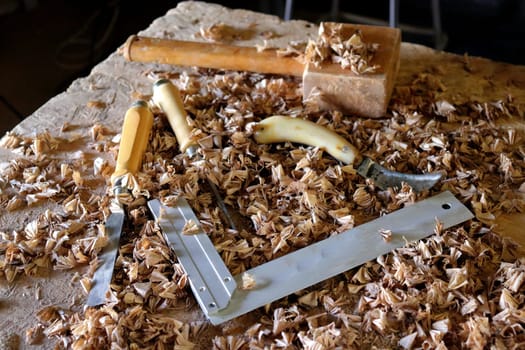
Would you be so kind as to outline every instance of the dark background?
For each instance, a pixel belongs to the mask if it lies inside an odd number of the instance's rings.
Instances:
[[[167,10],[176,6],[178,1],[158,0],[139,1],[135,0],[69,0],[0,0],[0,136],[52,97],[61,92],[75,79],[89,74],[90,69],[121,45],[129,35],[144,29],[156,18],[165,14]],[[433,35],[415,34],[417,30],[432,27],[431,0],[400,0],[399,21],[408,30],[403,31],[403,40],[420,43],[434,47],[442,48],[446,51],[484,57],[515,64],[525,64],[525,0],[440,0],[442,35],[437,42]],[[342,1],[306,1],[294,0],[292,18],[312,21],[331,20],[345,21],[351,14],[384,21],[388,21],[389,9],[388,0]],[[285,0],[251,1],[230,0],[226,1],[210,1],[234,8],[242,8],[284,16]],[[332,9],[333,3],[340,3],[335,17]]]

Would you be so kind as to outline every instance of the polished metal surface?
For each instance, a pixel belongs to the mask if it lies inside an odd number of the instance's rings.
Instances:
[[[366,178],[373,180],[375,185],[381,189],[385,190],[389,188],[396,188],[400,189],[403,183],[406,183],[412,187],[414,191],[419,192],[430,189],[441,179],[442,173],[415,174],[408,174],[392,171],[385,168],[368,158],[365,158],[359,165],[357,169],[357,173]]]

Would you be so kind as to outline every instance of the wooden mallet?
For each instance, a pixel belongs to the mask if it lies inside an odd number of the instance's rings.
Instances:
[[[373,72],[359,74],[352,70],[343,68],[340,64],[329,60],[316,64],[312,63],[311,56],[315,50],[307,48],[304,60],[280,55],[277,49],[266,49],[261,51],[254,47],[239,46],[217,43],[194,42],[136,36],[130,37],[120,51],[128,61],[149,62],[176,65],[272,74],[299,76],[303,79],[303,99],[317,103],[322,110],[338,110],[344,113],[374,118],[378,118],[385,115],[399,66],[399,60],[401,36],[399,29],[385,27],[326,22],[321,27],[325,32],[336,29],[342,40],[347,40],[358,31],[365,42],[374,44],[376,49],[368,65],[377,67]]]

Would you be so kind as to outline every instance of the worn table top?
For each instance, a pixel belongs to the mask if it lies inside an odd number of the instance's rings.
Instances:
[[[106,190],[107,179],[100,175],[93,175],[93,161],[100,157],[113,162],[114,155],[93,141],[93,125],[101,125],[109,129],[108,133],[112,135],[119,133],[125,111],[135,98],[151,96],[153,77],[174,67],[127,62],[117,51],[92,70],[88,76],[78,79],[63,93],[53,98],[12,130],[12,134],[30,137],[47,132],[53,137],[63,140],[55,149],[47,149],[43,152],[65,164],[77,159],[85,169],[84,195],[93,194],[103,196]],[[477,101],[481,104],[512,100],[517,107],[512,116],[501,121],[495,119],[493,128],[517,132],[516,139],[523,141],[525,101],[525,67],[495,62],[484,59],[443,53],[418,45],[403,43],[401,50],[401,66],[396,86],[401,88],[413,84],[416,77],[432,92],[434,100],[445,101],[455,106]],[[22,348],[27,347],[25,331],[34,328],[39,321],[35,315],[49,304],[81,311],[85,298],[80,281],[87,268],[85,264],[73,269],[55,267],[55,271],[40,272],[35,276],[24,277],[21,272],[11,284],[6,281],[6,275],[0,276],[0,336],[6,344],[19,344]],[[237,27],[253,29],[254,34],[233,42],[240,45],[282,47],[293,41],[302,41],[316,36],[317,26],[301,21],[283,22],[278,18],[241,10],[232,11],[219,6],[197,2],[184,2],[151,24],[141,35],[192,40],[206,40],[200,33],[203,26],[215,23],[226,23]],[[0,242],[0,257],[7,262],[7,242],[15,231],[21,232],[32,221],[47,210],[59,211],[61,206],[52,200],[38,200],[35,204],[8,211],[4,204],[0,209],[0,231],[5,233]],[[499,210],[497,219],[491,221],[499,234],[513,238],[525,246],[525,238],[522,234],[525,215],[513,213],[513,210]],[[0,159],[5,170],[8,163],[18,159],[36,157],[26,150],[27,156],[20,155],[20,150],[4,143],[0,151]],[[1,183],[4,196],[1,203],[8,203],[10,183]],[[43,345],[51,347],[54,342],[53,334],[61,334],[58,328],[55,333],[49,331],[49,338],[43,340]],[[516,187],[516,201],[523,201],[523,186]],[[256,33],[279,31],[279,35],[264,37]],[[523,149],[521,149],[521,164],[514,163],[515,168],[523,167]],[[208,338],[221,333],[219,328],[209,333]],[[236,333],[233,329],[223,330],[221,334]]]

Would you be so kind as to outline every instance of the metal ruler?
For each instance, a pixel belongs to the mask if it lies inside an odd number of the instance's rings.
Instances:
[[[473,214],[448,191],[411,205],[379,218],[246,271],[255,281],[255,288],[248,290],[237,289],[237,284],[242,285],[242,274],[232,276],[217,252],[209,238],[201,229],[199,233],[190,235],[183,234],[182,229],[188,220],[198,221],[185,199],[180,197],[176,207],[164,207],[156,200],[148,202],[150,207],[188,276],[192,290],[203,311],[213,324],[219,324],[353,268],[411,242],[427,237],[433,233],[437,219],[445,229],[473,218]],[[392,236],[388,242],[378,233],[385,229],[391,230]]]

